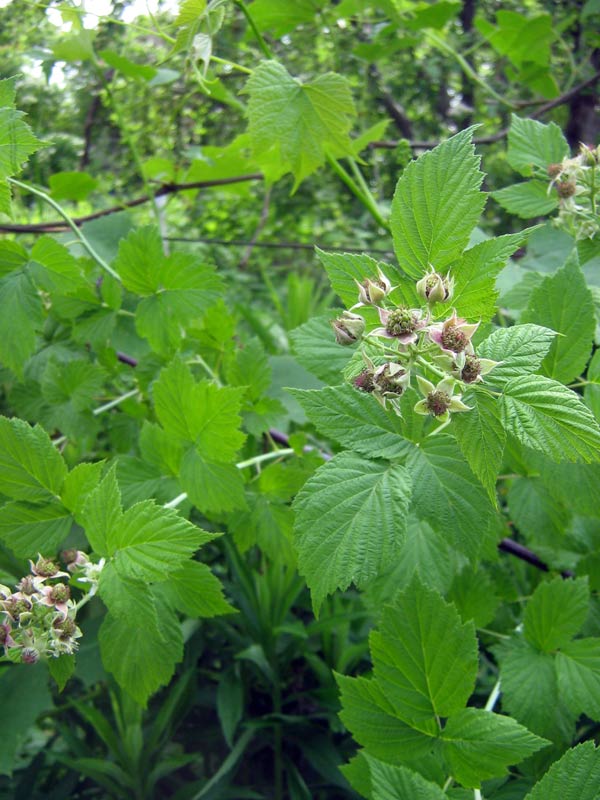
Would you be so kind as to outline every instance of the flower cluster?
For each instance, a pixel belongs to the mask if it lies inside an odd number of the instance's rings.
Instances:
[[[416,283],[416,292],[423,302],[421,309],[393,304],[390,295],[394,290],[387,278],[379,269],[377,276],[357,283],[358,303],[332,322],[338,344],[349,345],[361,341],[362,368],[352,379],[353,386],[360,391],[372,394],[384,407],[389,406],[400,415],[399,399],[410,386],[413,375],[423,398],[414,407],[415,413],[432,416],[442,427],[449,423],[451,412],[465,412],[471,409],[461,400],[461,391],[467,385],[479,382],[498,363],[478,357],[471,341],[480,323],[470,323],[458,317],[455,309],[447,319],[435,320],[432,308],[437,304],[451,302],[454,282],[451,277],[438,274],[433,268]],[[375,308],[381,325],[366,333],[366,320],[354,311],[364,306]],[[438,380],[435,385],[430,378]]]
[[[76,623],[76,614],[79,607],[95,593],[103,563],[93,564],[84,552],[68,549],[61,554],[68,571],[62,571],[55,561],[39,556],[36,562],[30,561],[31,572],[20,580],[13,591],[8,587],[0,584],[0,643],[6,657],[15,662],[34,663],[40,660],[74,653],[78,647],[78,640],[82,634]],[[77,604],[72,598],[68,581],[73,575],[79,583],[90,583],[90,589],[84,599]]]
[[[559,198],[559,213],[554,223],[565,230],[577,240],[592,239],[600,230],[600,215],[597,210],[600,191],[600,147],[592,148],[582,144],[578,155],[573,158],[566,158],[560,163],[550,164],[547,171],[550,179],[549,191],[555,190]]]

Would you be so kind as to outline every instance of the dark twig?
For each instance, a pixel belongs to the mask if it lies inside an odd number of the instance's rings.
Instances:
[[[546,572],[550,571],[548,565],[533,552],[519,543],[509,538],[503,538],[497,548],[502,551],[510,554],[526,562],[540,570]],[[560,573],[565,578],[573,577],[573,573],[569,570],[565,570]]]
[[[529,118],[536,119],[553,109],[570,101],[586,89],[596,83],[600,78],[600,70],[592,76],[571,89],[567,92],[551,101],[539,106],[536,110],[529,115]],[[472,140],[475,145],[494,143],[503,139],[509,134],[509,128],[505,128],[495,134],[481,137],[476,137]],[[430,149],[438,145],[440,142],[436,140],[409,140],[409,144],[413,149],[420,150]],[[398,146],[399,141],[387,140],[376,141],[371,142],[369,146],[374,149],[393,149]]]
[[[90,221],[141,205],[151,201],[157,197],[184,191],[208,188],[233,184],[248,181],[263,180],[264,176],[260,173],[251,174],[211,180],[186,183],[166,183],[161,185],[152,196],[144,195],[116,206],[110,207],[91,214],[72,219],[78,226]],[[0,231],[20,233],[57,232],[67,230],[67,225],[62,221],[54,221],[52,222],[19,225],[15,224],[8,224],[0,225]]]

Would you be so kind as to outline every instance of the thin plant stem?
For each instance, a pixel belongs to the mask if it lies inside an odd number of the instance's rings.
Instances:
[[[474,800],[484,800],[480,790],[478,789],[474,789]]]
[[[287,448],[260,455],[238,463],[235,466],[239,469],[241,469],[261,463],[265,461],[281,458],[295,453],[294,449]],[[188,497],[187,493],[183,492],[168,502],[164,504],[164,508],[175,508],[185,501]]]
[[[448,788],[450,788],[453,782],[453,777],[451,774],[446,780],[441,790],[445,792]]]
[[[126,400],[139,394],[141,390],[137,389],[134,389],[110,401],[95,409],[93,409],[92,414],[96,416],[104,412],[113,408],[118,405],[122,402]]]
[[[258,44],[265,57],[269,59],[273,59],[274,55],[267,44],[251,15],[243,0],[234,0],[234,4],[238,7],[245,17],[252,30]]]
[[[484,710],[492,712],[501,692],[501,683],[499,678],[492,689],[492,690],[484,707]]]
[[[45,192],[13,178],[8,178],[8,182],[40,198],[56,210],[72,230],[76,236],[79,242],[87,251],[100,267],[118,281],[121,282],[121,278],[97,252],[87,238],[77,226],[73,220],[65,210]]]
[[[337,160],[328,154],[326,158],[328,164],[336,174],[371,214],[375,220],[380,226],[389,231],[389,224],[383,217],[372,196],[367,196],[361,189],[355,181],[339,163]]]
[[[249,75],[252,74],[252,70],[237,63],[217,56],[211,55],[210,60],[220,65],[227,66],[231,68]]]

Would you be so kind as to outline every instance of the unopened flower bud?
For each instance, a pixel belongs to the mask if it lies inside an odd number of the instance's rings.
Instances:
[[[365,321],[361,316],[348,311],[344,311],[340,318],[329,321],[335,333],[336,341],[342,345],[351,345],[358,341],[363,335],[365,328]]]
[[[48,578],[56,576],[58,574],[59,570],[58,566],[50,559],[43,558],[42,556],[39,556],[37,561],[34,565],[30,560],[31,570],[34,575],[44,578]]]
[[[366,305],[377,305],[382,301],[391,290],[391,284],[389,280],[378,267],[378,274],[376,278],[367,278],[361,282],[355,281],[359,290],[359,303]]]
[[[553,163],[547,166],[547,172],[548,176],[552,179],[556,178],[562,172],[563,166],[561,163]]]
[[[25,647],[21,652],[21,662],[29,664],[33,664],[38,662],[40,658],[40,653],[36,648],[30,647]]]
[[[453,290],[453,280],[449,276],[443,277],[433,270],[417,282],[416,287],[418,293],[429,305],[433,305],[437,303],[446,302],[451,299]]]
[[[574,195],[576,191],[576,185],[575,181],[569,180],[563,180],[556,183],[557,192],[560,198],[565,199],[570,197]]]
[[[595,167],[599,162],[599,153],[598,149],[592,148],[582,143],[580,146],[580,151],[579,155],[582,165],[591,167]]]
[[[403,367],[399,364],[393,362],[389,362],[377,368],[373,376],[374,394],[377,399],[384,402],[386,398],[391,399],[400,397],[410,384],[410,373]]]

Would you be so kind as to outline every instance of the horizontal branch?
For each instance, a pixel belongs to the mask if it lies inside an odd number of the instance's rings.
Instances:
[[[595,84],[600,78],[600,70],[593,75],[579,84],[558,97],[541,105],[527,117],[531,119],[536,119],[542,116],[547,112],[559,106],[567,103],[586,89]],[[494,134],[486,136],[473,138],[473,144],[482,145],[494,143],[503,139],[508,135],[510,128],[505,128]],[[431,149],[439,144],[440,140],[406,140],[412,149]],[[401,141],[385,140],[371,142],[369,146],[374,149],[395,149]]]
[[[260,172],[243,175],[211,180],[183,183],[165,183],[160,185],[152,195],[144,195],[117,205],[83,216],[73,218],[74,223],[79,226],[87,222],[129,209],[146,203],[158,197],[180,192],[234,184],[242,182],[263,180],[264,176]],[[60,232],[66,230],[68,226],[61,220],[51,222],[30,224],[8,224],[0,225],[0,231],[19,233],[27,233]]]

